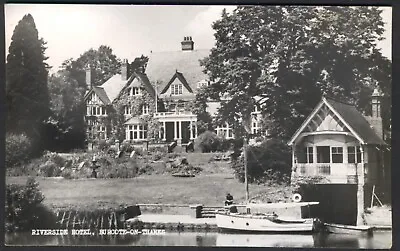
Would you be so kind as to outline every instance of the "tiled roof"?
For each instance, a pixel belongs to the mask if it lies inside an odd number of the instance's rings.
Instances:
[[[115,101],[114,100],[119,94],[126,84],[127,84],[128,80],[123,80],[121,75],[120,74],[116,74],[105,82],[99,87],[102,87],[107,95],[110,101],[111,102]]]
[[[129,119],[123,124],[129,125],[138,124],[144,124],[145,122],[144,120],[138,117],[133,117]]]
[[[209,55],[210,51],[208,50],[195,50],[191,51],[185,51],[163,52],[154,52],[149,55],[149,60],[146,69],[146,73],[151,82],[155,82],[160,81],[162,86],[159,86],[159,90],[163,90],[177,71],[180,71],[193,91],[194,89],[195,91],[197,83],[202,80],[207,79],[207,75],[203,73],[203,67],[200,66],[199,60],[203,59]]]
[[[358,135],[363,139],[365,143],[370,144],[378,144],[380,145],[385,143],[376,133],[364,116],[352,105],[348,104],[329,98],[325,98],[328,103],[332,106],[334,110],[338,112],[340,115]]]
[[[109,105],[111,103],[110,100],[107,95],[105,91],[102,87],[93,87],[93,91],[97,94],[99,98],[104,104]]]

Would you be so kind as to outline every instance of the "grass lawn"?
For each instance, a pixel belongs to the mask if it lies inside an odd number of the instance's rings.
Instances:
[[[52,178],[36,177],[41,190],[45,196],[45,204],[52,208],[69,208],[80,207],[78,208],[92,207],[113,208],[122,205],[131,205],[137,203],[189,204],[195,204],[199,203],[209,206],[222,206],[226,193],[229,192],[234,196],[235,201],[240,202],[245,200],[245,189],[244,184],[235,179],[231,173],[217,173],[211,174],[207,173],[191,178],[180,178],[169,175],[147,175],[129,179],[84,179],[70,180],[58,178]],[[277,190],[289,193],[289,189],[283,186],[277,187],[270,187],[262,185],[255,185],[251,184],[249,188],[251,198],[261,194],[270,194],[273,200],[284,200],[282,194],[277,193]],[[27,177],[6,177],[6,184],[22,184],[26,182]],[[276,198],[280,196],[283,198]]]

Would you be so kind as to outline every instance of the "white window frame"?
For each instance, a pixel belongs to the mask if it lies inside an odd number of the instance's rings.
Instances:
[[[144,104],[142,107],[142,115],[149,115],[149,112],[150,108],[148,104]]]
[[[138,87],[131,87],[129,90],[129,95],[132,96],[138,96],[142,95],[142,88]]]
[[[147,130],[147,125],[143,124],[136,124],[132,125],[127,125],[126,130],[126,139],[129,140],[143,140],[147,139],[147,134],[148,128]]]
[[[331,156],[330,159],[330,163],[336,164],[339,163],[344,163],[344,156],[343,147],[341,146],[331,146],[330,148],[330,152]],[[334,155],[339,155],[341,154],[342,158],[342,161],[340,162],[334,162],[333,159]],[[341,149],[341,153],[339,151],[339,149]]]
[[[360,146],[347,146],[347,160],[349,164],[354,164],[361,163],[361,151]],[[354,155],[354,158],[355,162],[349,162],[349,157],[350,155]],[[350,153],[349,149],[351,148],[355,151],[352,153]],[[358,158],[358,154],[360,154],[360,159]]]
[[[132,113],[132,107],[129,105],[125,105],[124,108],[124,115],[131,115]]]
[[[172,84],[170,88],[171,92],[171,95],[182,95],[183,93],[183,84],[179,83],[180,84]]]

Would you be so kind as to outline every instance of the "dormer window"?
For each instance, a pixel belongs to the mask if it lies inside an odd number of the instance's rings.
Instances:
[[[173,86],[172,84],[170,88],[171,90],[171,95],[182,95],[183,91],[183,85],[181,84],[173,84]]]
[[[149,113],[149,105],[148,104],[144,104],[142,107],[142,115],[148,115]]]
[[[142,94],[142,90],[141,89],[143,88],[137,87],[134,87],[130,88],[129,92],[130,96],[137,96]]]

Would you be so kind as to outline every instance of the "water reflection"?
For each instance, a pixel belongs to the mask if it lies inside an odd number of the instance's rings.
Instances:
[[[185,232],[179,233],[173,232],[162,235],[137,235],[115,236],[73,236],[69,235],[63,236],[33,236],[29,233],[7,234],[5,240],[7,245],[46,246],[46,245],[57,246],[88,246],[92,245],[103,246],[200,246],[234,246],[257,247],[290,247],[297,248],[324,247],[346,248],[357,249],[355,248],[385,249],[391,247],[392,239],[392,231],[377,231],[372,237],[351,235],[333,234],[325,234],[321,233],[304,235],[272,234],[237,234],[217,233]]]

